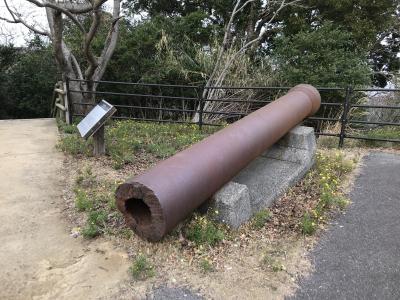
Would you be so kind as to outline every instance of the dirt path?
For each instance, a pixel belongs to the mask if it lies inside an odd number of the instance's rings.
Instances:
[[[53,119],[37,119],[35,120],[22,120],[0,121],[0,271],[0,299],[112,299],[123,290],[129,289],[127,268],[130,266],[125,253],[114,249],[111,243],[100,239],[89,244],[80,238],[76,239],[70,236],[67,225],[61,216],[63,175],[62,170],[63,157],[55,148],[58,136],[56,124]]]

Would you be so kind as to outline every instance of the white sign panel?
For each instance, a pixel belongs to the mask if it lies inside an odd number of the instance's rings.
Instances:
[[[105,121],[115,113],[116,109],[110,104],[104,100],[103,100],[95,106],[87,115],[77,126],[78,129],[82,137],[86,139],[93,135],[105,122]]]

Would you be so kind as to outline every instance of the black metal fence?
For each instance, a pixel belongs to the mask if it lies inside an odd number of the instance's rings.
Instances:
[[[201,128],[205,125],[210,126],[221,126],[225,122],[232,122],[273,101],[288,91],[291,87],[210,87],[183,85],[133,83],[126,82],[104,81],[89,82],[84,80],[69,79],[66,84],[67,88],[68,99],[72,99],[70,94],[77,93],[88,101],[70,103],[72,117],[82,117],[95,103],[104,98],[118,109],[114,119],[128,119],[141,121],[196,124]],[[316,115],[305,120],[305,124],[314,127],[316,136],[326,136],[337,137],[339,147],[343,147],[345,139],[354,139],[400,143],[400,135],[394,138],[376,137],[365,135],[370,129],[382,126],[400,126],[400,89],[356,89],[349,86],[345,88],[318,88],[322,98],[321,108]],[[362,99],[369,99],[372,93],[391,94],[390,101],[370,104]],[[98,84],[96,91],[86,91],[85,84]],[[79,83],[80,89],[72,89],[69,84],[73,81]],[[394,112],[388,118],[384,111]],[[202,96],[207,92],[207,100]],[[330,128],[336,127],[336,130],[326,130]]]

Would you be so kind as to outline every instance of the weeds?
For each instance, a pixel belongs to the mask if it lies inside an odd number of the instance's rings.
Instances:
[[[57,145],[57,148],[64,152],[68,153],[72,155],[80,155],[91,156],[92,154],[92,141],[91,139],[87,140],[83,140],[78,134],[75,134],[71,135],[64,135],[61,139]]]
[[[73,124],[69,125],[59,119],[57,119],[57,125],[60,132],[67,134],[73,134],[78,133],[78,128],[77,130],[76,124]]]
[[[203,273],[208,273],[214,271],[214,267],[212,263],[209,259],[205,258],[201,260],[200,259],[199,266],[200,268]]]
[[[226,234],[226,230],[223,225],[217,224],[213,221],[212,221],[206,216],[200,216],[196,214],[193,218],[187,225],[184,230],[185,237],[189,240],[195,243],[196,246],[214,246],[220,242],[225,238]]]
[[[127,228],[122,228],[118,230],[117,234],[122,237],[126,239],[130,239],[131,238],[133,233],[131,229]]]
[[[147,258],[144,255],[140,254],[135,259],[131,267],[130,268],[130,272],[132,276],[135,280],[145,280],[154,276],[155,276],[155,272],[154,268]]]
[[[82,212],[85,211],[90,211],[92,208],[93,210],[93,203],[89,198],[85,191],[79,189],[75,189],[75,206],[77,209],[77,210]]]
[[[312,235],[316,230],[316,225],[313,219],[309,213],[307,211],[303,216],[301,220],[301,229],[303,234],[308,235]]]
[[[263,210],[262,210],[256,213],[253,218],[251,223],[253,228],[255,229],[259,229],[263,228],[265,224],[271,217],[271,212],[267,209]]]
[[[319,200],[314,208],[304,214],[301,220],[301,229],[303,234],[310,235],[316,231],[318,223],[323,220],[325,211],[332,208],[344,209],[349,202],[342,194],[340,191],[340,185],[342,177],[353,170],[355,162],[345,158],[341,152],[337,151],[334,155],[325,155],[321,153],[317,153],[316,168],[314,175],[316,178],[319,191]]]
[[[107,220],[108,220],[106,212],[101,210],[95,210],[88,213],[87,220],[86,224],[82,231],[82,233],[83,237],[88,238],[93,238],[99,236],[103,231],[106,227]]]
[[[400,140],[400,128],[388,126],[366,130],[355,130],[354,134],[358,136],[363,137],[374,139],[385,139]],[[356,140],[347,138],[345,141],[345,147],[378,147],[395,148],[399,148],[398,143],[392,142],[388,142],[373,140]],[[338,147],[339,139],[336,137],[326,136],[322,136],[318,138],[318,145],[324,148],[331,149]]]
[[[83,228],[81,232],[83,237],[87,239],[95,238],[101,234],[100,229],[99,227],[93,224],[86,224],[84,228]]]
[[[93,186],[96,182],[96,177],[93,173],[91,167],[87,166],[87,167],[82,170],[84,171],[80,170],[78,171],[78,175],[75,181],[76,185],[77,185],[80,187],[88,187]]]
[[[86,214],[86,222],[81,232],[84,238],[93,238],[106,233],[113,233],[118,234],[119,232],[113,225],[122,223],[122,217],[116,208],[114,194],[117,184],[116,182],[99,181],[93,173],[91,167],[86,167],[79,171],[75,181],[75,206],[77,210]],[[128,234],[121,234],[121,236],[128,236]]]
[[[170,156],[192,144],[198,142],[218,129],[205,126],[201,132],[196,125],[178,124],[162,124],[139,122],[127,120],[128,121],[116,121],[107,126],[105,134],[107,155],[111,158],[114,168],[118,169],[135,160],[135,155],[142,152],[150,153],[157,158],[163,159]],[[75,125],[68,127],[70,125],[59,124],[60,131],[71,133],[63,135],[58,145],[61,150],[72,155],[80,155],[91,156],[93,147],[92,139],[86,141],[81,138],[78,133]]]

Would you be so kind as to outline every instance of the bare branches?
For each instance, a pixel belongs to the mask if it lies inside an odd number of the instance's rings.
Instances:
[[[78,27],[82,32],[85,32],[85,30],[83,26],[73,14],[70,10],[66,9],[62,6],[58,4],[56,4],[49,2],[44,2],[44,3],[37,0],[25,0],[39,7],[47,8],[51,8],[58,11],[63,13],[71,19]]]
[[[265,29],[263,33],[262,31],[257,37],[250,41],[246,43],[237,51],[229,57],[227,61],[223,64],[223,68],[216,80],[210,76],[212,80],[215,80],[214,85],[218,85],[222,83],[223,79],[225,76],[233,61],[250,47],[254,44],[260,41],[267,32]],[[266,3],[271,5],[275,4],[279,4],[279,6],[273,13],[269,20],[264,23],[262,27],[267,28],[273,22],[278,15],[285,7],[293,5],[302,0],[294,0],[290,1],[284,0],[277,1],[271,1]],[[225,33],[230,32],[233,21],[234,16],[235,16],[250,3],[254,1],[250,0],[246,1],[243,5],[239,7],[241,0],[238,0],[232,12],[230,20],[226,29]],[[216,62],[216,67],[220,65],[219,61]],[[214,77],[216,72],[213,72]],[[226,42],[224,40],[223,44]],[[221,49],[222,51],[225,49]]]
[[[30,30],[40,35],[49,36],[50,36],[49,32],[42,30],[41,30],[37,28],[32,25],[28,24],[25,20],[23,20],[20,14],[12,10],[9,5],[7,1],[8,0],[4,0],[5,5],[7,10],[12,18],[13,19],[9,19],[2,17],[0,17],[0,20],[10,23],[19,24],[21,24],[28,28]]]
[[[268,6],[260,17],[260,19],[255,30],[258,34],[262,33],[260,34],[264,35],[261,31],[262,28],[266,28],[267,27],[275,20],[278,15],[285,7],[292,6],[302,6],[297,4],[303,0],[295,0],[289,1],[283,0],[281,0],[277,1],[270,1],[270,5]],[[279,6],[277,7],[279,8],[274,9],[275,5]]]
[[[41,30],[30,24],[23,19],[21,14],[13,8],[9,6],[8,0],[3,0],[6,5],[9,16],[4,16],[0,17],[0,21],[12,23],[20,23],[32,31],[39,34],[48,36],[51,40],[54,56],[59,70],[62,74],[63,80],[67,78],[88,80],[87,85],[76,81],[71,81],[70,84],[73,89],[82,91],[82,93],[75,93],[71,95],[71,101],[77,103],[94,101],[94,97],[86,91],[93,91],[97,89],[97,84],[92,82],[101,79],[105,72],[107,66],[116,48],[119,32],[119,22],[121,18],[120,13],[122,0],[113,0],[113,10],[111,19],[106,12],[103,16],[102,5],[108,0],[24,0],[38,7],[45,9],[49,28],[49,31]],[[83,64],[87,66],[85,72],[82,72],[82,67],[67,44],[64,38],[64,23],[65,19],[69,19],[79,29],[82,42],[83,60]],[[109,21],[109,30],[99,58],[95,54],[92,50],[92,44],[98,34],[99,29],[104,18]],[[89,28],[85,27],[79,15],[85,13],[84,20],[89,13],[91,17],[91,22]],[[77,108],[79,113],[84,113],[86,108],[84,107]]]
[[[66,11],[67,12],[71,14],[80,14],[87,13],[95,9],[97,9],[108,0],[87,1],[78,3],[68,2],[67,1],[61,2],[57,2],[57,4],[47,1],[43,2],[38,0],[26,0],[38,6],[39,7],[47,7],[61,11],[67,15]]]

